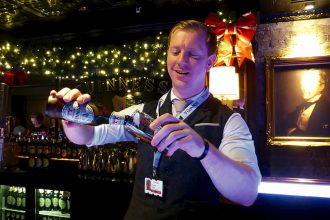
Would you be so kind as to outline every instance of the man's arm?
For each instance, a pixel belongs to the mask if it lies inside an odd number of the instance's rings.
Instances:
[[[224,129],[223,138],[219,149],[209,142],[209,150],[205,158],[200,161],[205,169],[217,190],[228,199],[234,202],[247,206],[252,205],[256,198],[258,193],[258,188],[261,178],[260,172],[257,163],[257,159],[255,153],[253,141],[249,130],[244,120],[240,117],[238,113],[234,113],[228,120]],[[205,148],[205,143],[203,138],[187,124],[175,118],[169,114],[164,114],[155,120],[151,125],[152,130],[162,125],[162,128],[156,133],[151,142],[152,146],[154,146],[160,151],[167,150],[167,156],[171,156],[176,150],[181,149],[191,156],[197,158],[201,156]]]
[[[73,122],[69,122],[64,120],[62,120],[62,123],[64,131],[68,139],[72,142],[79,145],[90,145],[92,142],[94,135],[94,127],[89,125],[78,124]]]
[[[210,148],[208,155],[201,162],[203,166],[209,175],[214,185],[222,195],[234,202],[241,204],[245,206],[249,206],[253,204],[258,194],[258,188],[261,178],[255,153],[253,141],[251,135],[247,126],[243,119],[237,115],[232,115],[229,119],[224,130],[222,142],[219,149],[210,143],[209,142]]]

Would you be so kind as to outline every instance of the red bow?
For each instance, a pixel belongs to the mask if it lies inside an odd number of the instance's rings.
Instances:
[[[240,18],[238,20],[236,24],[227,24],[221,21],[217,15],[213,13],[209,14],[205,21],[206,24],[210,26],[219,39],[223,37],[223,40],[220,44],[218,49],[217,60],[215,66],[221,65],[224,63],[228,66],[232,66],[235,58],[234,50],[240,67],[245,58],[249,59],[255,63],[254,55],[253,54],[251,41],[253,37],[256,30],[256,16],[250,12],[245,14]],[[232,37],[233,35],[237,37],[234,41]]]
[[[22,70],[20,71],[10,71],[4,72],[4,76],[2,80],[2,82],[10,86],[17,85],[24,85],[24,82],[27,80],[28,76],[26,72]]]

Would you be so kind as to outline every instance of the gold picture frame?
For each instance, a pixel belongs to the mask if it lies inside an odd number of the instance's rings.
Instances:
[[[267,144],[273,146],[330,146],[330,80],[330,56],[320,56],[318,57],[284,58],[276,58],[274,57],[266,58],[266,99],[267,121],[267,128],[266,132],[267,140]],[[311,80],[307,80],[308,84],[312,85],[314,81],[315,72],[323,72],[322,77],[318,77],[322,81],[317,81],[320,88],[319,91],[322,91],[322,95],[317,96],[326,105],[317,104],[314,98],[308,99],[313,101],[310,108],[306,107],[302,110],[303,114],[298,117],[298,107],[300,108],[307,99],[308,96],[303,93],[306,89],[302,89],[303,80],[304,76],[313,76]],[[327,114],[321,114],[320,112],[327,112]]]

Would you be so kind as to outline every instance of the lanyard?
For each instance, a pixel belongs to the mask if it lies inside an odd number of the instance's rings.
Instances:
[[[194,111],[208,98],[210,94],[208,88],[204,89],[192,103],[182,111],[178,117],[180,120],[184,120],[185,119]],[[157,175],[157,171],[162,154],[163,153],[159,151],[155,151],[154,153],[153,164],[153,175],[154,177]],[[158,103],[157,112],[157,117],[159,117],[159,106],[163,104],[164,100],[162,100],[163,96]]]

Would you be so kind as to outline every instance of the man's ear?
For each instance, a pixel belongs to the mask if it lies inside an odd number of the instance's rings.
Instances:
[[[211,67],[213,67],[214,64],[216,60],[216,56],[217,55],[213,54],[209,56],[207,62],[207,71],[209,71]]]

